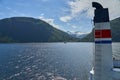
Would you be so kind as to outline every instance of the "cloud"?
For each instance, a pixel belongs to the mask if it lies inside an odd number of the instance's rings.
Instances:
[[[120,9],[119,11],[120,7],[120,0],[77,0],[71,1],[72,0],[68,1],[68,5],[70,9],[69,10],[70,12],[71,13],[65,16],[60,17],[60,20],[64,22],[66,22],[76,17],[80,14],[85,13],[87,17],[92,18],[94,14],[94,9],[92,7],[92,3],[93,1],[98,2],[102,4],[104,8],[109,8],[110,19],[114,19],[115,18],[120,17]],[[69,19],[66,19],[67,18]]]
[[[74,15],[82,12],[82,11],[87,9],[88,7],[87,8],[89,1],[87,0],[76,0],[74,1],[69,1],[68,4],[70,7],[71,15]],[[86,5],[87,5],[87,6],[86,7]]]
[[[70,16],[62,16],[64,17],[60,17],[60,20],[64,22],[67,22],[73,18]]]
[[[72,28],[76,29],[77,27],[78,26],[72,25]]]
[[[58,29],[60,28],[60,26],[54,23],[54,19],[46,18],[43,16],[41,16],[38,18],[48,23],[54,27]]]
[[[120,0],[107,0],[103,1],[99,0],[99,1],[103,6],[104,7],[109,8],[110,19],[114,19],[115,18],[120,17]]]
[[[75,31],[67,31],[73,34],[81,35],[85,34],[89,34],[91,32],[87,32]]]

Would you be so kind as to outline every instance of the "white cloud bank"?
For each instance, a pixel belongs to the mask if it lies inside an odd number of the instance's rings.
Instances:
[[[42,15],[38,18],[48,23],[54,27],[58,29],[60,28],[59,25],[58,25],[54,23],[54,19],[46,18],[43,16],[45,14],[40,14]]]
[[[62,16],[64,17],[60,17],[60,20],[64,22],[67,22],[73,18],[70,16]]]
[[[114,19],[115,18],[120,17],[120,0],[76,0],[72,1],[68,1],[68,4],[70,8],[69,10],[70,12],[71,13],[65,16],[60,17],[60,20],[64,22],[67,22],[72,19],[78,16],[78,14],[82,13],[86,13],[87,15],[87,17],[92,18],[94,14],[93,11],[94,13],[94,9],[92,7],[92,3],[93,1],[98,2],[103,5],[104,8],[109,8],[110,19]]]

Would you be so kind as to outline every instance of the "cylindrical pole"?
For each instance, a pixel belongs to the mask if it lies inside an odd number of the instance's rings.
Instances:
[[[93,4],[93,7],[97,8],[95,9],[94,24],[95,26],[94,31],[95,29],[94,33],[95,47],[94,62],[94,80],[112,80],[112,70],[113,66],[112,53],[112,45],[111,32],[109,19],[109,15],[108,8],[103,8],[99,3],[93,2],[92,6]]]

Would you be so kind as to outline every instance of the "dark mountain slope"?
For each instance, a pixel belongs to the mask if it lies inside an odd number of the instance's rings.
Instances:
[[[73,38],[66,33],[62,31],[57,29],[45,22],[41,20],[32,18],[24,17],[14,17],[12,18],[8,18],[0,20],[0,42],[54,42],[69,41],[73,41],[77,39]],[[3,38],[5,37],[6,39]]]

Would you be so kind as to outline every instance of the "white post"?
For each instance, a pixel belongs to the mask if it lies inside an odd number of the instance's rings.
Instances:
[[[97,8],[95,9],[95,13],[94,21],[95,27],[94,33],[95,47],[94,62],[94,79],[97,80],[112,80],[112,72],[113,66],[112,51],[112,47],[111,32],[109,19],[109,15],[108,10],[107,8],[103,8],[99,3],[93,2],[93,7]]]

